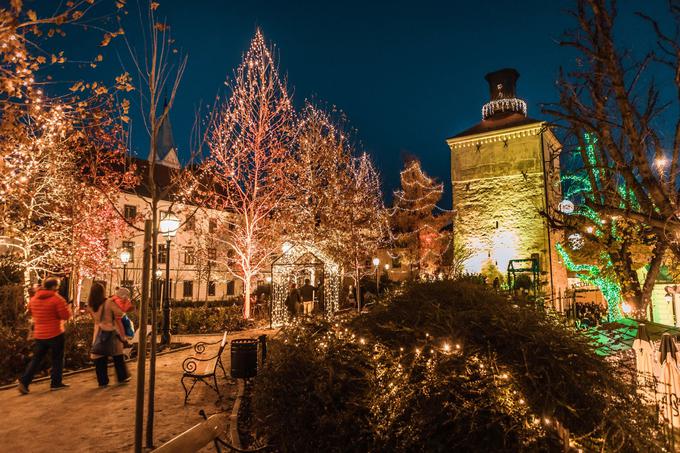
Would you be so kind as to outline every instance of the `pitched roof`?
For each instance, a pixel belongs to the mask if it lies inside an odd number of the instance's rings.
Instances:
[[[178,158],[176,145],[175,144],[169,115],[164,118],[159,127],[157,139],[157,147],[156,162],[161,163],[166,166],[179,169],[181,165]],[[150,153],[147,160],[151,160],[151,155]]]
[[[474,135],[481,134],[498,130],[537,123],[541,123],[543,121],[527,117],[520,113],[514,113],[502,118],[496,119],[491,119],[483,120],[474,126],[448,138],[448,140]]]

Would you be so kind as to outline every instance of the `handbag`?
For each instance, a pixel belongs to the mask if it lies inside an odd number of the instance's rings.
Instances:
[[[134,327],[132,322],[127,315],[123,315],[121,319],[122,324],[124,329],[125,335],[130,338],[134,337]]]
[[[91,350],[92,354],[104,356],[113,356],[115,348],[115,341],[117,341],[117,333],[114,326],[114,330],[107,331],[100,328],[94,341]],[[105,307],[102,307],[102,311],[99,322],[101,324],[104,314]],[[114,315],[112,311],[112,320]]]

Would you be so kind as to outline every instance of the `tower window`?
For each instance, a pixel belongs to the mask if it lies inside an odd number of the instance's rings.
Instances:
[[[495,224],[495,228],[498,229],[499,227],[499,221],[496,221]]]
[[[470,189],[470,183],[466,183],[465,188],[466,191],[469,191]]]

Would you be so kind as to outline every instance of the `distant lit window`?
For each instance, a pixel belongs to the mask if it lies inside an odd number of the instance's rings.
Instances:
[[[137,207],[133,205],[124,205],[124,218],[129,221],[134,220],[137,216]]]
[[[194,265],[195,263],[195,255],[194,248],[192,247],[185,247],[184,252],[185,250],[184,264],[187,265]]]
[[[193,296],[193,281],[184,281],[183,284],[183,297],[186,298],[192,298]]]
[[[208,248],[207,251],[207,257],[210,262],[214,263],[216,260],[217,256],[217,252],[215,248]]]
[[[159,244],[158,246],[157,261],[160,264],[166,264],[167,262],[167,249],[165,244]]]

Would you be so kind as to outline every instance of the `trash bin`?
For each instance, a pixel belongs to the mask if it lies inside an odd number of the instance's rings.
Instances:
[[[250,379],[256,376],[258,367],[257,360],[258,347],[259,339],[234,339],[231,343],[231,374],[232,378]]]

